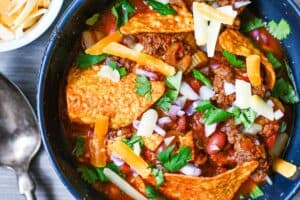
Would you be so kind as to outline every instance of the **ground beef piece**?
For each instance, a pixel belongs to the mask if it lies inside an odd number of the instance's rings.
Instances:
[[[187,123],[187,119],[186,116],[183,116],[179,118],[177,122],[177,126],[176,126],[175,130],[182,133],[186,132]]]
[[[264,125],[262,133],[263,136],[267,138],[273,135],[273,134],[277,134],[279,130],[280,126],[278,123],[279,122],[271,122],[269,123]]]
[[[267,91],[265,86],[263,85],[256,87],[252,87],[252,93],[253,95],[257,95],[263,98],[266,96],[266,91]]]
[[[226,133],[228,142],[231,144],[234,144],[239,138],[241,134],[240,133],[240,132],[233,119],[229,119],[221,129],[222,131]]]

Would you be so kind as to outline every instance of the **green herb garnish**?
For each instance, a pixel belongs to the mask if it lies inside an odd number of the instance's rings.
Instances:
[[[237,58],[236,55],[233,54],[225,50],[222,53],[223,55],[228,61],[231,65],[237,68],[242,68],[246,67],[245,62]]]
[[[143,97],[147,95],[147,99],[152,99],[151,91],[152,87],[150,82],[147,78],[146,76],[142,75],[141,76],[137,76],[135,80],[136,81],[135,90],[135,91],[138,95]]]
[[[133,5],[129,2],[126,0],[120,0],[119,2],[115,4],[112,8],[112,12],[116,19],[116,24],[119,29],[120,27],[128,22],[130,16],[131,16],[135,13],[135,9]]]
[[[153,176],[155,177],[157,186],[160,186],[164,184],[164,174],[162,169],[159,169],[153,168],[152,171]]]
[[[76,63],[77,66],[83,69],[86,69],[91,66],[99,63],[104,61],[108,56],[107,54],[96,55],[92,55],[86,54],[82,52],[80,52],[77,58]]]
[[[280,133],[284,133],[287,129],[287,125],[286,122],[283,121],[281,124],[279,129]]]
[[[188,160],[190,160],[192,156],[192,153],[190,148],[188,147],[180,147],[178,153],[173,154],[175,147],[173,144],[172,146],[171,146],[165,150],[159,153],[157,156],[158,159],[167,170],[171,172],[175,172],[178,171],[187,164]]]
[[[121,78],[122,77],[123,77],[127,75],[127,72],[125,67],[119,67],[115,61],[110,61],[109,63],[109,67],[114,70],[117,70],[119,73]]]
[[[84,138],[81,136],[77,136],[76,138],[76,142],[74,152],[77,157],[79,157],[83,155],[84,153]]]
[[[169,4],[164,4],[155,0],[146,0],[146,3],[149,5],[156,11],[160,14],[164,16],[167,15],[176,15],[177,13],[175,9],[174,11],[174,8]]]
[[[291,28],[287,21],[284,19],[282,19],[277,23],[273,20],[268,23],[268,29],[271,34],[276,38],[279,40],[282,40],[287,38],[291,33]]]
[[[282,65],[281,63],[275,56],[272,52],[267,52],[266,55],[270,63],[273,65],[274,69],[279,69]]]
[[[258,187],[260,186],[257,186],[251,191],[250,196],[253,200],[258,198],[264,196],[264,195],[263,191]]]
[[[137,135],[132,136],[130,139],[122,139],[122,143],[123,142],[128,145],[132,150],[134,145],[136,143],[137,143],[141,146],[139,147],[143,147],[144,143],[144,141],[142,137]]]
[[[211,88],[213,87],[211,81],[206,77],[204,77],[206,76],[197,70],[195,69],[192,70],[194,78],[200,81],[208,87]]]
[[[98,20],[99,20],[100,15],[101,14],[97,13],[91,16],[91,17],[86,20],[86,24],[90,26],[91,26],[95,25]]]
[[[241,124],[241,123],[245,126],[243,127],[250,128],[252,126],[255,120],[256,116],[256,112],[250,108],[248,109],[244,109],[240,110],[240,109],[235,107],[232,112],[234,116],[236,125],[237,124]]]
[[[148,185],[146,185],[145,192],[147,197],[151,200],[165,200],[165,199],[162,195],[155,187]]]
[[[250,32],[254,30],[259,28],[264,27],[264,23],[262,19],[258,18],[254,17],[256,18],[254,18],[246,24],[242,26],[241,30],[245,32]]]
[[[196,108],[196,111],[199,112],[205,112],[207,110],[214,108],[214,106],[209,100],[205,100],[200,102],[199,103]]]
[[[273,96],[281,99],[287,103],[295,104],[299,102],[299,97],[297,92],[290,83],[289,83],[282,78],[281,78],[277,80],[274,89],[273,87],[272,94]]]

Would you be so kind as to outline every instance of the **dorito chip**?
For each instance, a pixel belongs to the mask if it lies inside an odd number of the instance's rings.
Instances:
[[[165,173],[165,181],[164,185],[159,188],[160,192],[165,195],[167,199],[193,200],[205,199],[206,200],[231,200],[242,184],[248,179],[252,172],[256,169],[258,165],[258,161],[250,161],[242,164],[233,169],[214,177],[194,177],[183,175],[177,174],[173,174]],[[148,178],[147,180],[151,184],[155,185],[155,180]]]
[[[126,35],[130,34],[145,33],[171,33],[188,32],[192,32],[194,29],[193,17],[192,15],[185,6],[180,7],[174,6],[172,7],[177,11],[177,15],[171,15],[163,16],[156,12],[152,11],[144,13],[139,13],[134,16],[130,19],[128,23],[121,27],[121,33]]]
[[[146,110],[164,94],[165,87],[163,82],[155,81],[151,82],[152,88],[152,99],[147,99],[146,97],[142,97],[135,93],[135,89],[136,81],[135,83],[136,74],[129,74],[120,80],[120,82],[115,83],[108,79],[102,78],[97,75],[99,69],[94,68],[92,67],[86,70],[82,70],[74,67],[70,71],[68,77],[66,91],[67,109],[67,113],[71,121],[88,124],[94,124],[101,114],[111,118],[110,127],[114,129],[127,126],[135,120]]]
[[[232,53],[240,56],[244,56],[246,57],[252,55],[259,55],[262,63],[266,72],[265,82],[266,86],[270,89],[273,89],[274,86],[276,81],[276,75],[274,69],[272,65],[268,60],[263,53],[254,46],[249,39],[244,36],[239,32],[235,30],[230,29],[226,29],[220,36],[219,39],[219,43],[222,48]]]
[[[190,148],[192,152],[192,156],[190,160],[190,161],[194,160],[195,156],[195,148],[193,136],[193,132],[191,131],[187,133],[183,136],[179,136],[180,146],[186,146],[190,147]]]

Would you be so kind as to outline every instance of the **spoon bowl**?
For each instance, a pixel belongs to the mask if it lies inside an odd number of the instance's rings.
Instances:
[[[18,178],[19,190],[21,194],[25,195],[26,199],[34,199],[32,192],[34,185],[28,173],[28,169],[32,158],[37,152],[40,146],[41,141],[35,113],[27,99],[20,89],[1,74],[0,75],[0,165],[13,169],[16,173]]]

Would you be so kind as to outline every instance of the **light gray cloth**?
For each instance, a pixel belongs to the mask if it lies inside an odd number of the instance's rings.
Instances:
[[[6,53],[0,53],[0,72],[7,76],[11,80],[15,82],[19,86],[29,99],[32,105],[36,104],[35,96],[36,94],[36,81],[44,50],[51,31],[49,31],[32,44],[18,50]],[[42,147],[37,156],[33,161],[30,170],[36,184],[36,194],[38,200],[65,200],[74,199],[61,182],[53,170],[49,159],[44,149]],[[4,168],[0,168],[0,200],[20,200],[25,199],[19,195],[17,185],[16,178],[12,170]],[[300,193],[294,199],[300,200]],[[295,1],[300,4],[300,0]],[[65,1],[66,5],[69,1]]]

